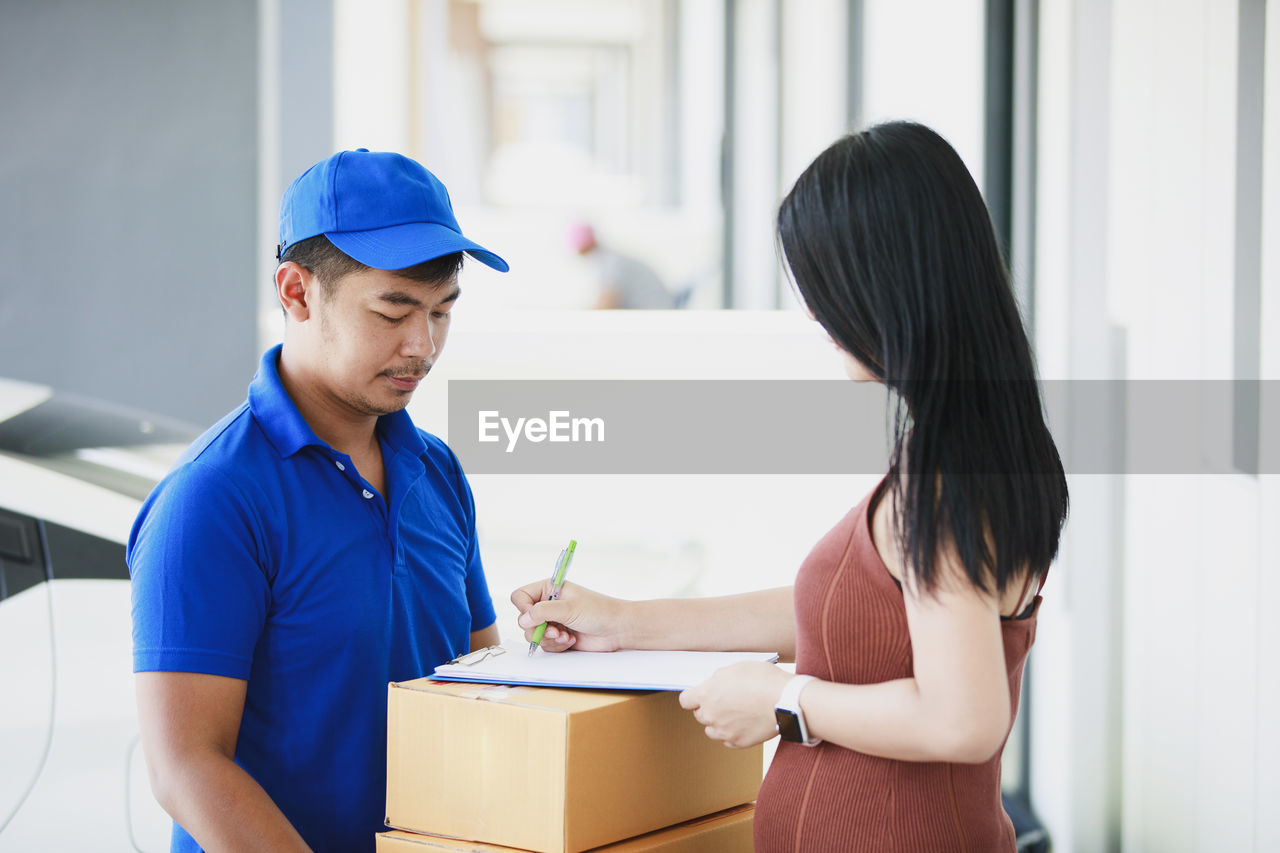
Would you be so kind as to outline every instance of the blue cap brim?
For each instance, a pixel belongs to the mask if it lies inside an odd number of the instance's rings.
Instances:
[[[325,236],[339,249],[360,263],[376,269],[391,270],[402,269],[457,252],[465,252],[484,264],[500,272],[508,272],[509,266],[505,260],[444,225],[426,222],[412,222],[369,231],[341,232],[326,232]]]

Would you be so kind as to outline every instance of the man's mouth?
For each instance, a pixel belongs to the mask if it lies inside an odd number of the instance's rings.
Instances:
[[[428,373],[430,368],[429,367],[420,372],[416,372],[397,374],[385,374],[390,382],[397,388],[401,390],[410,391],[415,390]]]

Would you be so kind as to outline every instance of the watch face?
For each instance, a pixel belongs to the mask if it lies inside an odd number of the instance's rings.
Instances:
[[[775,716],[781,739],[793,742],[802,743],[804,739],[800,726],[799,716],[793,711],[781,709],[775,709]]]

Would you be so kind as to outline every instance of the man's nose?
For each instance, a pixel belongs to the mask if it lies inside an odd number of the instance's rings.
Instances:
[[[405,355],[415,357],[429,359],[434,357],[437,349],[436,338],[438,332],[433,327],[430,316],[428,315],[417,319],[410,325],[402,349]]]

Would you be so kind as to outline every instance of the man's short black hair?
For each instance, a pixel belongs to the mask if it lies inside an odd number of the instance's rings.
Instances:
[[[367,265],[360,263],[336,247],[328,238],[322,234],[296,242],[285,250],[280,257],[280,262],[291,261],[308,270],[320,283],[327,293],[341,279],[347,275],[370,269]],[[409,267],[392,271],[397,276],[422,283],[435,284],[451,280],[462,267],[463,256],[462,252],[455,252]]]

